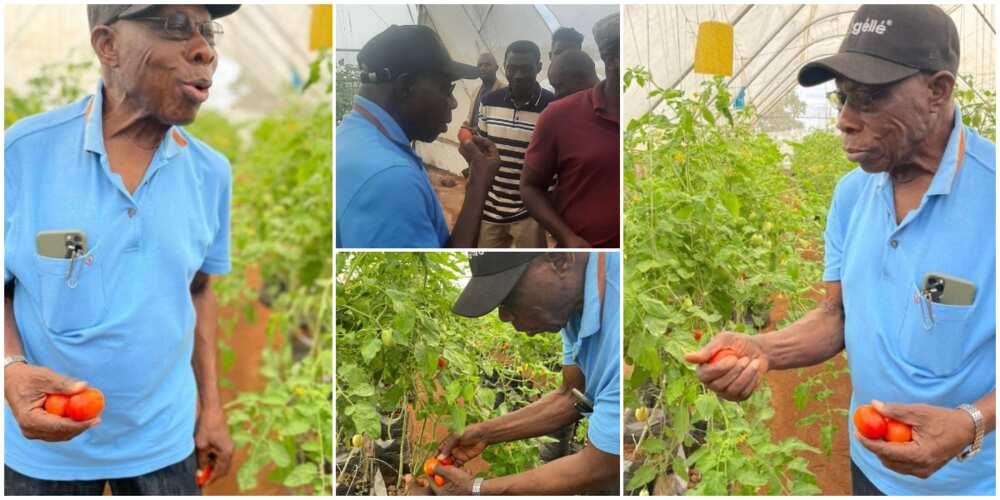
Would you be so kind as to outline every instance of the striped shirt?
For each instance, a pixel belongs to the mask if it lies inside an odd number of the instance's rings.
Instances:
[[[512,100],[510,88],[506,87],[487,94],[482,100],[480,107],[479,129],[497,146],[501,162],[499,170],[488,193],[483,212],[483,221],[495,223],[511,223],[527,218],[528,214],[521,198],[519,187],[525,152],[530,142],[538,117],[548,104],[554,100],[554,95],[536,84],[535,93],[527,106],[518,108]]]

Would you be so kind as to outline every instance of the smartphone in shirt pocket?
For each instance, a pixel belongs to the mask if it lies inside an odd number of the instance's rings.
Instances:
[[[102,274],[102,264],[97,258],[93,248],[89,248],[85,232],[76,229],[43,231],[36,233],[36,253],[35,260],[39,281],[39,301],[41,308],[41,317],[45,327],[53,333],[60,334],[92,327],[99,323],[106,313],[107,305]]]

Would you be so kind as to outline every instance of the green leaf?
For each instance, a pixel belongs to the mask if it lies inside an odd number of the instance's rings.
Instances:
[[[291,458],[285,448],[281,443],[273,441],[268,441],[267,444],[269,456],[274,463],[279,467],[285,467],[291,464]]]
[[[298,487],[308,484],[313,481],[317,474],[317,465],[312,463],[307,463],[296,466],[284,481],[283,485],[289,487]]]
[[[626,485],[626,490],[632,491],[637,489],[652,481],[658,473],[657,466],[653,463],[645,463],[634,472],[632,477]]]

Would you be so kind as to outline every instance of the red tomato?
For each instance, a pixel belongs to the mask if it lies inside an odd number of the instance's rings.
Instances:
[[[431,457],[425,461],[423,469],[425,474],[429,476],[435,476],[434,466],[440,463],[436,458]]]
[[[446,365],[446,361],[442,358],[438,358],[438,360],[437,365],[439,369],[443,369]]]
[[[863,405],[858,407],[853,417],[854,424],[860,434],[870,439],[882,439],[886,436],[887,428],[887,419],[884,417],[872,407],[868,405]]]
[[[435,483],[440,487],[440,486],[444,486],[446,482],[444,477],[439,475],[435,475],[434,478]]]
[[[71,396],[66,407],[66,416],[76,421],[84,421],[92,419],[98,416],[104,408],[104,395],[100,390],[92,388],[88,388],[81,392]]]
[[[693,336],[696,341],[700,341],[702,337],[702,330],[698,328],[695,328],[693,332]]]
[[[66,417],[66,407],[69,401],[70,397],[63,394],[49,394],[44,403],[44,408],[46,412],[60,417]]]
[[[203,469],[201,469],[196,472],[196,483],[198,486],[202,486],[211,478],[212,468],[211,464],[207,464]]]
[[[708,362],[710,364],[714,364],[717,362],[729,357],[740,357],[734,349],[726,347],[721,349],[711,356]]]
[[[462,127],[458,134],[458,139],[461,145],[470,141],[471,141],[474,135],[472,131],[468,128]]]
[[[910,425],[900,422],[890,418],[887,418],[887,428],[885,436],[885,440],[890,442],[901,443],[912,441],[912,429]]]
[[[449,456],[439,462],[442,465],[448,466],[452,466],[454,462],[453,457]]]

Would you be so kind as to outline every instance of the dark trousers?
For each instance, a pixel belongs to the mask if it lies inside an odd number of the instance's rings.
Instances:
[[[107,482],[113,495],[201,495],[201,491],[194,480],[197,468],[195,453],[180,462],[146,474],[134,477],[102,480],[78,480],[60,481],[36,479],[22,474],[4,465],[4,495],[82,495],[99,496],[103,494]]]
[[[852,494],[855,496],[885,496],[864,474],[855,464],[852,459],[851,464]]]

